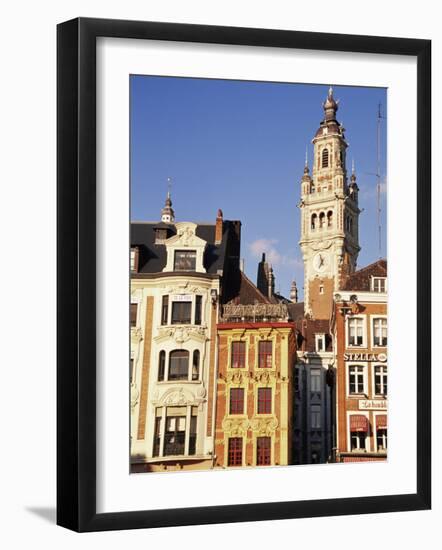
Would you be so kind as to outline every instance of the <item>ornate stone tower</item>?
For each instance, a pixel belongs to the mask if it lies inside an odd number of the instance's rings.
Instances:
[[[338,290],[341,280],[346,274],[355,270],[358,254],[360,250],[358,221],[360,211],[358,205],[358,189],[354,169],[349,183],[347,179],[346,160],[346,150],[348,146],[344,134],[345,128],[335,119],[339,103],[334,99],[331,87],[326,100],[323,104],[324,118],[312,141],[314,148],[312,175],[310,175],[307,158],[301,183],[301,236],[300,243],[304,264],[304,298],[306,314],[316,319],[328,319],[331,313],[332,297],[334,291]]]

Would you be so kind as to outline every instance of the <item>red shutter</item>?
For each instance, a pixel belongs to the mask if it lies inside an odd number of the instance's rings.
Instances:
[[[364,432],[368,433],[369,429],[369,425],[367,417],[363,415],[351,415],[350,418],[350,431],[355,432]]]

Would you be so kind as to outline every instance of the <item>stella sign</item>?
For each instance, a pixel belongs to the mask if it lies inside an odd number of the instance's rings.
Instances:
[[[377,353],[344,353],[344,361],[355,361],[378,362],[387,362],[387,355],[384,353],[375,354]]]

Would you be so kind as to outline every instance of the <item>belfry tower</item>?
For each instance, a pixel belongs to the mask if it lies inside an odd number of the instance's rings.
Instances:
[[[346,150],[348,146],[344,134],[345,128],[335,119],[339,103],[334,99],[331,87],[323,105],[324,117],[312,141],[314,148],[312,174],[310,175],[307,158],[301,183],[301,200],[299,205],[301,212],[301,238],[299,243],[302,251],[304,264],[304,293],[305,313],[313,318],[320,319],[330,319],[333,292],[337,290],[345,275],[355,270],[359,251],[359,223],[358,190],[354,168],[348,182],[346,164]]]

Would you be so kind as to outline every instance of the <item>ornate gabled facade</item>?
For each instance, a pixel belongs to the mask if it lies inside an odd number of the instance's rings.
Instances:
[[[336,368],[336,408],[337,412],[336,433],[336,460],[342,462],[377,461],[386,459],[388,444],[387,401],[388,387],[388,366],[387,267],[387,260],[379,260],[353,273],[345,280],[341,288],[334,296],[334,308],[332,320],[332,327],[335,343],[334,351]]]
[[[225,222],[219,215],[215,224],[197,224],[189,222],[169,223],[164,215],[172,222],[174,218],[169,194],[160,223],[132,223],[131,250],[131,466],[132,472],[209,468],[213,466],[214,414],[216,347],[216,325],[224,271],[229,273],[230,251],[236,262],[235,245],[239,228],[236,222]]]
[[[218,371],[216,409],[215,467],[231,467],[285,465],[292,463],[292,418],[293,412],[292,389],[296,343],[294,323],[290,321],[286,304],[273,303],[241,272],[241,282],[238,295],[229,303],[224,305],[218,327]]]
[[[338,102],[334,99],[331,87],[324,105],[324,118],[312,141],[314,146],[313,167],[311,176],[307,161],[301,183],[301,234],[300,245],[304,262],[304,293],[305,311],[308,316],[318,319],[329,319],[332,307],[333,293],[340,287],[340,282],[345,275],[355,270],[359,251],[359,223],[358,190],[354,172],[349,183],[347,176],[346,159],[348,145],[346,141],[343,127],[337,120]]]

